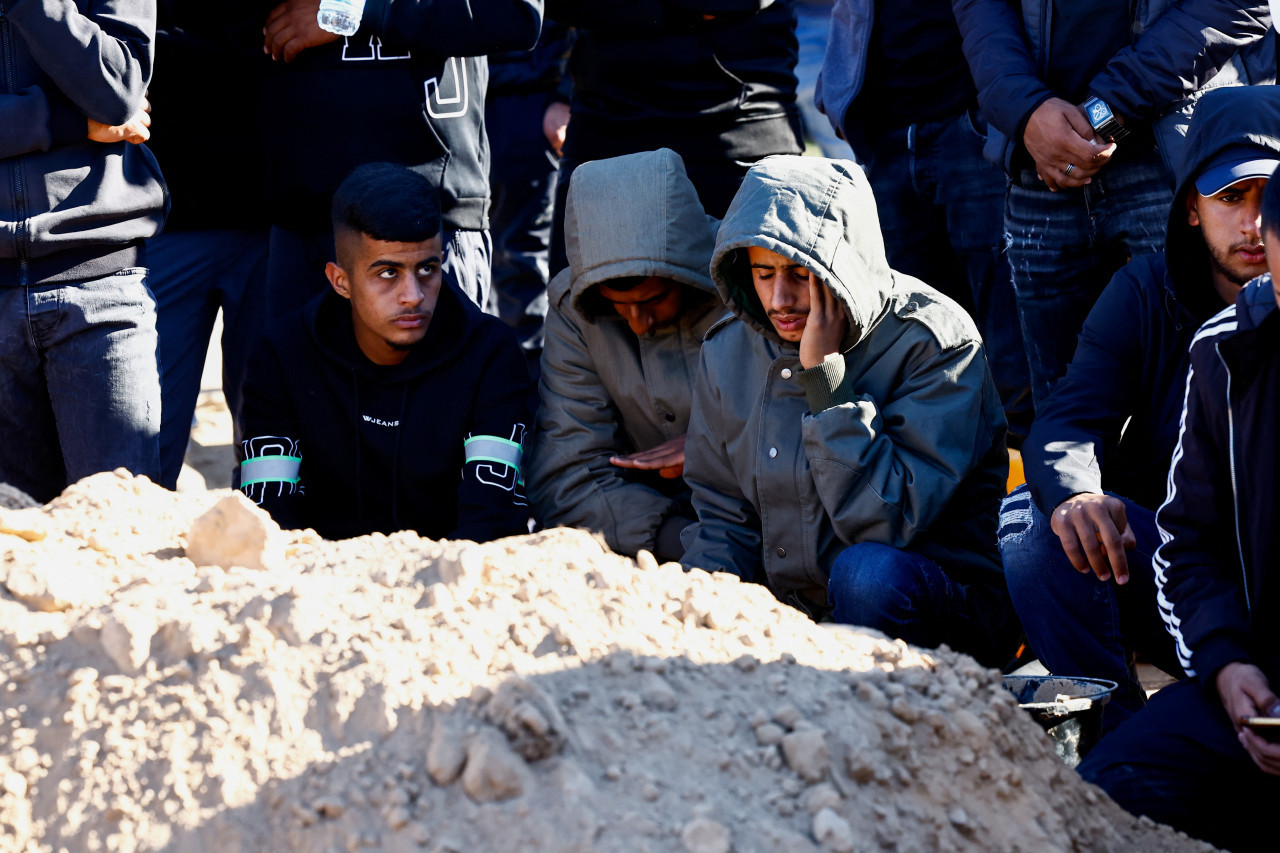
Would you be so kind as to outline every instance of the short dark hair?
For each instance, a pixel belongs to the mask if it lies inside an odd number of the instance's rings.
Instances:
[[[1268,182],[1263,194],[1261,206],[1262,228],[1264,233],[1280,234],[1280,175],[1276,175]]]
[[[441,232],[439,188],[418,172],[401,165],[379,162],[361,165],[353,170],[337,189],[333,197],[331,211],[334,232],[344,229],[366,235],[376,240],[391,242],[422,242]]]
[[[645,276],[624,276],[599,282],[598,286],[604,287],[617,292],[628,292],[638,287],[649,278]]]

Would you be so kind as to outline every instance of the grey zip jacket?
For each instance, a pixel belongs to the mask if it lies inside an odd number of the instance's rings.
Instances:
[[[715,325],[705,339],[687,446],[685,473],[698,517],[683,564],[764,582],[780,597],[795,592],[823,601],[832,562],[851,543],[876,542],[925,555],[961,584],[1005,585],[996,545],[997,512],[1007,476],[1006,423],[977,330],[968,315],[952,301],[921,282],[888,268],[872,192],[859,167],[847,161],[774,156],[751,168],[720,228],[711,270],[716,286],[735,316]],[[806,267],[832,289],[847,313],[850,328],[840,354],[807,371],[800,366],[798,344],[784,342],[775,332],[756,295],[744,248],[753,245],[765,247]]]
[[[686,433],[701,341],[709,326],[724,314],[708,272],[717,221],[706,216],[678,155],[668,149],[587,163],[575,170],[565,213],[568,265],[550,284],[540,385],[541,404],[527,461],[526,481],[536,517],[545,525],[573,526],[600,532],[614,551],[633,556],[640,548],[653,550],[661,522],[678,511],[682,492],[684,513],[691,515],[683,481],[662,481],[656,474],[613,466],[608,458],[649,449]],[[685,286],[682,315],[674,326],[638,338],[612,307],[595,292],[598,284],[617,278],[656,275],[676,280]]]

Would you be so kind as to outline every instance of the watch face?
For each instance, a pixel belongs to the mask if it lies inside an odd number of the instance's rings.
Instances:
[[[1106,104],[1096,99],[1089,107],[1090,121],[1095,127],[1107,121],[1112,117],[1111,112]]]

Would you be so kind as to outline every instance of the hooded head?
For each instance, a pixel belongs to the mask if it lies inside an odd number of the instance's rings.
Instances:
[[[777,254],[821,278],[844,307],[850,326],[842,351],[852,347],[885,312],[894,277],[887,262],[873,193],[860,168],[852,162],[800,156],[775,156],[764,159],[749,170],[719,230],[711,271],[721,296],[737,316],[771,340],[782,341],[756,291],[747,249],[756,246]]]
[[[1262,187],[1280,162],[1280,92],[1269,86],[1222,87],[1207,92],[1198,104],[1190,125],[1177,178],[1177,190],[1170,210],[1165,251],[1169,273],[1177,299],[1200,323],[1222,308],[1224,299],[1232,298],[1214,287],[1215,280],[1236,285],[1264,271],[1265,260],[1256,249],[1262,238],[1255,213],[1261,198]]]
[[[599,292],[602,285],[624,306],[637,298],[662,297],[652,279],[679,285],[680,313],[711,302],[714,289],[707,268],[714,242],[715,221],[706,215],[678,154],[666,148],[653,151],[585,163],[573,172],[567,199],[565,229],[569,273],[568,296],[573,308],[589,323],[625,314]],[[552,299],[557,302],[566,295],[563,291]]]

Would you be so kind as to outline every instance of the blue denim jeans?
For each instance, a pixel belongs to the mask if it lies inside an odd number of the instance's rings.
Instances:
[[[131,268],[87,282],[0,289],[0,457],[0,482],[7,482],[44,502],[54,498],[68,484],[98,472],[122,467],[157,480],[159,472],[158,439],[161,409],[156,350],[155,309],[144,268]]]
[[[955,583],[940,566],[924,556],[876,543],[861,543],[845,549],[833,563],[828,582],[828,599],[833,608],[831,616],[835,622],[872,628],[915,645],[932,648],[945,643],[952,648],[969,654],[989,666],[1002,666],[1015,654],[1018,635],[1016,620],[1004,589]]]
[[[976,130],[971,115],[967,113],[943,121],[918,124],[886,133],[870,141],[873,152],[866,169],[876,200],[888,260],[894,269],[917,278],[954,299],[973,316],[985,343],[985,353],[1005,410],[1014,444],[1026,435],[1032,418],[1027,362],[1020,331],[1008,257],[1004,253],[1003,219],[1007,181],[1002,171],[981,156],[985,137]]]
[[[1129,582],[1123,586],[1099,581],[1093,573],[1079,573],[1073,568],[1058,538],[1024,485],[1009,495],[1002,505],[998,538],[1010,594],[1032,649],[1054,675],[1096,677],[1115,681],[1119,686],[1106,710],[1102,726],[1109,731],[1145,705],[1145,694],[1129,662],[1132,650],[1140,651],[1148,660],[1173,676],[1182,676],[1174,645],[1159,616],[1151,557],[1160,541],[1153,511],[1124,498],[1127,519],[1138,543],[1128,554]]]
[[[263,329],[267,317],[264,304],[267,257],[267,232],[263,230],[204,230],[165,232],[148,242],[149,281],[156,303],[162,397],[162,419],[160,432],[161,484],[174,489],[183,463],[210,337],[220,307],[223,312],[222,353],[222,387],[235,427],[234,441],[239,442],[240,394],[251,349]]]
[[[1081,328],[1096,299],[1116,271],[1132,258],[1162,251],[1172,197],[1172,178],[1155,149],[1106,166],[1085,187],[1052,192],[1031,171],[1022,174],[1022,185],[1010,184],[1005,222],[1014,285],[1035,402],[1038,407],[1071,360]]]
[[[1239,853],[1275,850],[1274,809],[1280,794],[1280,777],[1265,774],[1255,765],[1239,741],[1216,692],[1191,679],[1165,687],[1152,698],[1148,706],[1101,740],[1077,768],[1084,779],[1103,788],[1116,802],[1132,814],[1146,816],[1218,846]]]

